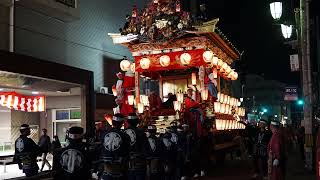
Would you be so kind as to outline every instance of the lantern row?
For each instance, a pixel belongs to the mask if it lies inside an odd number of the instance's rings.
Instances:
[[[243,116],[241,117],[245,116],[245,109],[240,107],[235,107],[228,104],[224,104],[219,102],[214,102],[214,112],[219,114],[223,114],[234,115]]]
[[[229,65],[222,60],[217,57],[211,50],[206,50],[203,54],[203,59],[208,65],[212,65],[216,72],[217,73],[218,71],[226,76],[232,80],[237,80],[238,78],[238,73],[233,70]],[[120,67],[122,71],[127,71],[132,70],[130,71],[135,72],[135,63],[131,63],[127,58],[124,58],[120,63]],[[192,59],[192,57],[189,53],[185,52],[180,55],[180,61],[182,65],[189,65]],[[168,67],[170,64],[171,60],[170,56],[166,55],[162,55],[159,59],[161,67]],[[140,65],[142,69],[146,70],[149,69],[151,63],[149,58],[147,57],[143,57],[140,61]]]
[[[218,119],[216,120],[215,121],[215,125],[217,130],[225,130],[240,129],[245,129],[245,125],[238,122],[234,120],[224,120]]]

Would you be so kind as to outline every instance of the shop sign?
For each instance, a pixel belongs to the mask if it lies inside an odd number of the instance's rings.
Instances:
[[[290,63],[291,71],[293,72],[298,71],[300,70],[299,63],[299,59],[298,54],[293,54],[295,55],[290,55]]]
[[[297,89],[299,88],[295,87],[286,87],[285,90],[285,95],[284,100],[287,101],[294,101],[298,100],[298,91]]]

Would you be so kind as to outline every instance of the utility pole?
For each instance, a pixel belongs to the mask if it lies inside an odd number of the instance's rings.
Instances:
[[[311,0],[300,0],[300,34],[301,40],[300,38],[301,54],[302,76],[303,94],[305,102],[304,109],[304,118],[305,136],[305,147],[306,165],[308,169],[312,170],[312,148],[313,144],[312,127],[312,106],[313,108],[312,99],[312,84],[311,73],[310,50],[310,13],[309,9]]]

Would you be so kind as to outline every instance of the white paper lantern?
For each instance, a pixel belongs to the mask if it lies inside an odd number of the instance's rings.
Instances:
[[[212,58],[214,57],[214,53],[210,50],[206,50],[203,54],[203,60],[207,63],[209,64],[212,63]]]
[[[166,67],[170,65],[170,57],[168,55],[164,55],[160,57],[160,63],[162,67]]]
[[[231,80],[237,80],[238,78],[238,73],[236,72],[234,72],[231,78]]]
[[[191,80],[192,85],[196,85],[196,79],[197,81],[196,74],[197,73],[192,73]]]
[[[183,53],[182,55],[181,53],[180,60],[182,64],[183,65],[189,65],[191,61],[191,55],[188,53]]]
[[[230,73],[232,69],[230,69],[232,68],[228,65],[225,70],[225,73],[228,74]]]
[[[213,56],[212,60],[212,64],[217,66],[218,64],[218,59],[219,61],[218,57],[214,56]]]
[[[148,69],[150,65],[150,59],[146,58],[142,58],[140,61],[140,65],[142,69]]]
[[[144,104],[142,103],[138,103],[137,107],[138,109],[138,113],[142,114],[144,111]]]
[[[125,59],[123,59],[120,63],[120,67],[122,71],[128,71],[130,68],[131,64],[129,60]]]
[[[128,95],[128,103],[129,105],[133,105],[134,103],[134,95]]]
[[[208,89],[209,88],[205,87],[204,88],[201,92],[201,97],[203,101],[206,101],[208,98]]]

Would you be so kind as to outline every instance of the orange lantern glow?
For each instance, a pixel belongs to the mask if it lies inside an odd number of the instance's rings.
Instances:
[[[150,65],[150,59],[146,58],[142,58],[140,61],[140,65],[142,69],[148,69]]]
[[[183,65],[189,65],[191,61],[191,55],[188,53],[184,53],[180,55],[180,60],[182,64]]]
[[[212,64],[216,66],[218,65],[218,61],[219,61],[218,57],[214,56],[213,56],[212,60]]]
[[[130,68],[131,64],[129,60],[125,58],[120,62],[120,67],[122,71],[128,71]]]
[[[173,101],[174,109],[176,111],[180,111],[181,109],[181,102],[177,101]]]
[[[144,111],[144,104],[142,103],[138,103],[137,107],[138,111],[138,113],[142,114]]]
[[[184,97],[182,96],[184,96],[183,93],[178,93],[176,94],[177,98],[177,101],[182,102],[183,102]]]
[[[225,104],[221,104],[220,109],[220,113],[222,114],[226,113],[225,112],[226,105]]]
[[[214,110],[216,113],[220,113],[220,102],[214,102]]]
[[[219,59],[218,60],[217,66],[220,68],[222,67],[224,63],[223,60]]]
[[[228,99],[228,95],[225,94],[224,96],[224,100],[223,103],[226,104],[227,104]]]
[[[116,87],[114,84],[112,87],[112,91],[114,96],[117,96],[117,92]]]
[[[213,68],[213,78],[217,79],[216,78],[218,77],[217,70],[216,68]]]
[[[196,73],[193,72],[191,77],[192,85],[196,85]]]
[[[130,67],[130,69],[134,74],[135,72],[135,63],[132,63]]]
[[[134,95],[128,95],[128,103],[129,105],[133,105],[134,103]]]
[[[223,64],[220,70],[221,72],[225,72],[226,68],[227,70],[228,64],[227,63],[223,63]]]
[[[228,74],[230,73],[232,69],[230,69],[232,68],[228,65],[225,70],[225,73]]]
[[[203,60],[208,64],[212,63],[212,59],[214,56],[213,52],[210,50],[206,50],[203,54]]]
[[[236,72],[234,72],[233,77],[232,75],[231,80],[237,80],[238,78],[238,73]]]
[[[162,67],[166,67],[170,65],[170,57],[168,55],[164,55],[160,57],[160,63]]]
[[[219,99],[220,103],[224,103],[225,95],[221,93],[220,94],[220,98]]]
[[[201,92],[201,97],[203,101],[206,101],[208,98],[208,89],[209,88],[205,87],[204,88]]]

